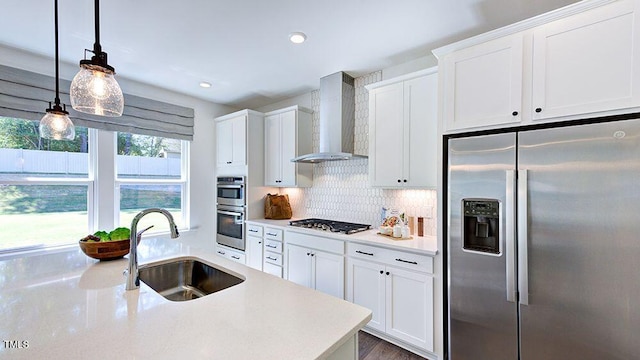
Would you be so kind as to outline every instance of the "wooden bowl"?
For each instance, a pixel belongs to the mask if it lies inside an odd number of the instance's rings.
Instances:
[[[79,246],[86,255],[92,258],[102,260],[112,260],[121,258],[129,253],[130,247],[130,239],[125,240],[111,241],[105,242],[79,241]]]

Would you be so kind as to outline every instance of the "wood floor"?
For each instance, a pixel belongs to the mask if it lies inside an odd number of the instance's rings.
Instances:
[[[359,345],[359,360],[424,360],[424,358],[369,334],[360,330],[358,339]]]

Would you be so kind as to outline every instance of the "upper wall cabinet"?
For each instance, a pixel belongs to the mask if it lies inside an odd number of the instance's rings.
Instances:
[[[311,164],[290,162],[292,158],[312,152],[312,111],[298,106],[293,106],[287,108],[265,113],[265,146],[264,150],[265,172],[264,186],[289,187],[310,187],[312,183],[313,169]]]
[[[262,113],[250,110],[243,110],[219,117],[215,119],[216,143],[216,162],[218,175],[247,175],[250,171],[253,178],[257,178],[260,186],[264,170],[263,158],[264,140],[264,118]]]
[[[448,133],[565,120],[627,112],[640,105],[640,31],[635,13],[639,0],[593,0],[581,2],[517,24],[453,44],[434,51],[440,60],[443,132]]]
[[[609,5],[538,27],[533,32],[533,60],[532,95],[533,119],[538,120],[577,114],[584,114],[640,106],[640,24],[634,11],[635,1],[620,1]]]
[[[372,186],[386,188],[431,188],[436,186],[437,180],[437,68],[432,68],[404,76],[372,84],[366,87],[369,92],[369,178]]]
[[[217,164],[218,167],[238,166],[242,166],[246,165],[246,115],[243,114],[238,116],[219,120],[216,123]]]
[[[459,129],[470,128],[490,124],[501,124],[518,123],[521,119],[522,81],[523,66],[522,62],[523,40],[522,35],[516,34],[454,52],[444,60],[444,74],[443,78],[447,81],[443,98],[444,103],[443,116],[448,129]]]

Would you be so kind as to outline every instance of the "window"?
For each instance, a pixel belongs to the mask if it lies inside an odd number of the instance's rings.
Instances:
[[[147,208],[156,207],[164,208],[170,212],[179,228],[184,228],[188,227],[187,220],[186,202],[188,186],[186,167],[189,142],[180,140],[163,137],[117,132],[117,177],[116,181],[119,210],[119,225],[129,227],[134,216],[140,211]],[[168,223],[163,215],[153,213],[145,216],[138,225],[138,231],[152,225],[156,225],[151,231],[168,231]]]
[[[89,143],[92,132],[83,127],[76,127],[76,139],[70,142],[66,141],[45,140],[38,136],[38,121],[4,117],[0,117],[0,230],[0,252],[26,248],[66,244],[76,242],[92,228],[90,212],[92,207],[93,182],[89,170]]]

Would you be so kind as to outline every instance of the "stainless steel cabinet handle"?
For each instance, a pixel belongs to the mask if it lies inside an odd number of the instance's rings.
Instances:
[[[369,253],[358,250],[354,252],[356,252],[357,253],[366,255],[370,256],[374,256],[374,254],[373,253]]]
[[[225,252],[223,251],[218,251],[219,254],[224,255],[225,255]]]
[[[275,233],[266,233],[267,235],[272,236],[277,236],[277,234]]]
[[[414,261],[410,261],[404,260],[400,258],[396,258],[395,260],[399,262],[402,262],[411,264],[418,265],[418,263]]]
[[[518,267],[519,299],[520,305],[529,305],[528,292],[528,170],[518,170],[518,216],[517,220],[518,230]]]
[[[275,261],[278,259],[267,256],[266,258],[270,260]]]
[[[249,229],[249,232],[252,232],[257,233],[259,231],[254,229]]]
[[[515,189],[516,175],[515,170],[506,170],[506,181],[505,212],[499,216],[504,215],[504,236],[500,235],[504,240],[504,247],[506,262],[506,297],[508,302],[516,302],[515,248]]]
[[[270,244],[265,244],[265,247],[274,248],[274,249],[278,247],[275,246]]]
[[[234,259],[239,260],[240,258],[234,255],[230,256]]]

